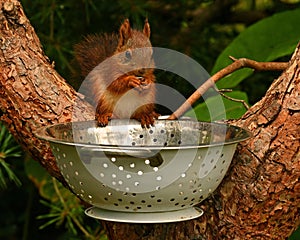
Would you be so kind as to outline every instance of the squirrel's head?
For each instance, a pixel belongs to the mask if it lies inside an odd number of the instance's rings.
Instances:
[[[142,31],[131,28],[130,23],[128,19],[126,19],[121,26],[119,30],[119,40],[117,49],[115,53],[119,55],[120,64],[124,67],[123,71],[128,68],[153,68],[154,64],[152,56],[153,52],[152,47],[150,40],[150,26],[147,19],[145,21],[144,27]]]
[[[136,30],[131,28],[130,23],[128,19],[125,19],[119,30],[119,40],[118,44],[117,51],[118,52],[124,51],[128,49],[138,48],[147,47],[151,47],[150,36],[150,26],[147,19],[146,18],[143,30],[143,31]]]

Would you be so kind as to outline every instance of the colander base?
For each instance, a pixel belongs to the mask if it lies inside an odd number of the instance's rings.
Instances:
[[[103,209],[96,207],[91,207],[85,210],[87,216],[97,219],[101,220],[118,222],[131,223],[161,223],[176,222],[189,220],[194,219],[200,217],[204,213],[203,210],[197,207],[192,207],[180,210],[173,211],[159,212],[124,212],[114,211]]]

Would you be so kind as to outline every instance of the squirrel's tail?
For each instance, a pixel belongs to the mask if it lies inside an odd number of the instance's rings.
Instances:
[[[74,67],[73,78],[77,86],[73,86],[76,88],[79,87],[81,82],[83,81],[90,71],[100,63],[109,57],[113,55],[118,45],[118,34],[93,34],[87,36],[79,43],[74,46],[74,59],[72,64]]]

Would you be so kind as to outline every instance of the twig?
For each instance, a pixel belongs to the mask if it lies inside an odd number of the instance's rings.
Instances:
[[[224,77],[242,68],[251,68],[258,71],[283,71],[288,67],[289,63],[287,62],[259,62],[245,58],[236,59],[230,55],[230,59],[234,61],[233,63],[222,69],[212,76],[205,82],[186,100],[174,113],[170,115],[168,119],[171,120],[177,119],[181,116],[200,98],[209,88],[213,87],[215,83]]]
[[[232,89],[220,89],[220,90],[215,87],[214,86],[215,91],[217,91],[220,95],[229,100],[236,102],[242,103],[245,108],[246,109],[248,110],[250,108],[248,104],[244,100],[240,99],[233,98],[229,96],[224,94],[224,92],[232,92]]]

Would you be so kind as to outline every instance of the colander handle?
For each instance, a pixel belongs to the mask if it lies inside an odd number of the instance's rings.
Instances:
[[[145,158],[155,155],[150,149],[138,149],[134,150],[124,149],[120,149],[102,148],[88,147],[82,147],[81,146],[80,151],[85,152],[102,152],[106,154],[116,155],[123,156],[131,156]]]

